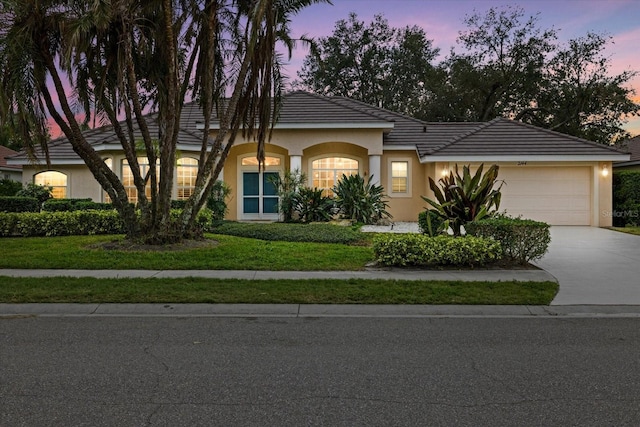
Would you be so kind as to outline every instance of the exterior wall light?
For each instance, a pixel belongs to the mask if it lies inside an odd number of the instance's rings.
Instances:
[[[607,166],[605,166],[607,165],[603,166],[601,173],[603,177],[607,177],[609,173],[609,170]]]

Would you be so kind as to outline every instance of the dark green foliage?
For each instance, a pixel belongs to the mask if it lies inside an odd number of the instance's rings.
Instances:
[[[323,195],[323,190],[315,188],[304,187],[300,188],[294,199],[295,203],[295,209],[299,214],[300,220],[305,223],[312,222],[323,222],[330,221],[332,216],[332,212],[334,208],[334,203],[332,198]]]
[[[40,203],[37,198],[31,197],[25,197],[13,196],[11,197],[0,197],[0,212],[40,212]]]
[[[455,168],[455,175],[453,170],[449,175],[442,178],[438,181],[439,187],[431,177],[429,177],[429,185],[435,196],[436,200],[432,200],[425,197],[421,197],[433,207],[433,211],[444,221],[444,229],[451,227],[455,236],[460,236],[462,226],[469,222],[490,216],[496,212],[499,208],[501,197],[501,184],[495,189],[499,167],[494,164],[482,175],[484,165],[480,165],[475,174],[471,175],[469,166],[464,166],[462,175],[460,175],[457,164]]]
[[[418,224],[422,233],[428,235],[432,237],[440,234],[444,231],[444,227],[445,223],[443,219],[436,211],[429,209],[419,213],[418,218]]]
[[[186,200],[171,200],[170,205],[171,209],[183,209],[186,204]]]
[[[43,186],[31,183],[29,183],[21,190],[15,196],[26,197],[32,197],[37,199],[41,205],[46,201],[52,197],[52,188],[47,186]]]
[[[640,226],[640,171],[616,171],[613,175],[613,225],[618,227],[631,226]]]
[[[15,196],[22,188],[22,183],[9,179],[2,179],[0,182],[0,197],[8,197]]]
[[[348,176],[343,174],[341,180],[332,188],[335,195],[335,204],[340,213],[346,218],[359,223],[368,224],[373,224],[382,219],[392,217],[386,210],[388,205],[385,199],[384,188],[381,186],[372,184],[373,176],[370,176],[367,182],[359,175],[352,175]]]
[[[42,212],[0,213],[0,237],[19,236],[27,237],[34,236],[56,236],[110,234],[124,234],[124,224],[117,212],[112,210],[85,210]],[[211,212],[204,208],[198,215],[195,223],[203,230],[208,228],[211,222]],[[171,220],[177,221],[181,212],[177,210],[171,210]]]
[[[303,242],[326,243],[337,243],[350,244],[357,243],[363,240],[363,234],[349,227],[345,227],[329,224],[302,224],[280,223],[241,223],[225,221],[212,229],[213,233],[271,241]]]
[[[549,225],[543,222],[516,218],[500,217],[502,218],[490,218],[479,221],[469,222],[465,227],[468,234],[479,237],[494,239],[501,243],[504,258],[510,259],[521,264],[525,264],[531,261],[542,258],[547,251],[551,240],[550,236]]]
[[[293,171],[286,171],[283,176],[278,175],[271,182],[277,190],[279,198],[279,211],[284,222],[290,222],[294,221],[294,215],[299,207],[299,193],[306,181],[306,175],[298,170]]]
[[[231,192],[231,188],[223,181],[218,180],[214,184],[210,195],[205,206],[212,212],[213,221],[222,221],[229,210],[226,201]]]
[[[494,240],[469,236],[461,237],[441,236],[431,237],[419,234],[380,234],[373,239],[373,248],[376,261],[384,266],[480,266],[499,260],[501,256],[501,250],[500,243]]]
[[[114,210],[113,204],[94,202],[89,198],[86,199],[50,199],[45,202],[42,209],[43,211],[54,212],[68,211],[87,210]]]

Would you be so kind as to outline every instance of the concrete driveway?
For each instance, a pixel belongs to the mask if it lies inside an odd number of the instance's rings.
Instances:
[[[640,237],[628,234],[595,227],[561,226],[552,226],[551,231],[551,242],[548,253],[536,264],[557,278],[560,285],[559,292],[551,305],[640,305]]]

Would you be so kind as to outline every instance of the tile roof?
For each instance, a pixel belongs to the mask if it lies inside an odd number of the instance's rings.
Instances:
[[[339,96],[327,97],[296,90],[284,96],[278,123],[280,127],[309,125],[310,128],[334,125],[348,127],[370,127],[382,129],[384,146],[388,149],[394,146],[406,148],[416,147],[420,157],[426,162],[431,157],[435,158],[448,156],[537,155],[541,156],[578,155],[602,156],[622,153],[609,147],[582,139],[502,118],[495,119],[489,122],[458,122],[452,123],[426,122],[358,101]],[[181,117],[179,143],[199,147],[201,140],[201,128],[204,118],[197,102],[189,102],[184,105]],[[85,131],[88,143],[101,150],[122,149],[112,129],[112,125]],[[78,159],[67,139],[63,137],[50,142],[49,151],[51,160]],[[151,134],[158,135],[159,128],[156,120],[149,120]],[[26,162],[26,155],[22,153],[12,158],[19,162]],[[212,128],[216,125],[215,117],[212,121]],[[140,133],[136,129],[136,137],[141,138]]]
[[[466,132],[462,132],[445,143],[437,146],[422,144],[417,145],[418,152],[421,158],[445,156],[506,156],[510,155],[551,156],[569,155],[573,156],[624,155],[622,151],[612,147],[568,135],[503,118],[497,118],[488,122],[482,123],[464,123],[467,127]],[[443,135],[443,139],[450,135]]]
[[[630,161],[640,161],[640,135],[638,135],[626,141],[626,150],[630,155]]]

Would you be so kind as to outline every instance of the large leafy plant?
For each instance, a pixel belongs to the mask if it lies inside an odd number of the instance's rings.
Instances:
[[[314,188],[304,187],[299,189],[299,191],[296,195],[295,200],[295,206],[302,222],[325,222],[331,220],[334,203],[332,198],[324,195],[322,189]]]
[[[443,219],[445,228],[451,227],[455,236],[459,236],[463,225],[469,222],[482,219],[493,215],[500,207],[502,182],[496,188],[499,166],[494,164],[483,174],[483,163],[472,176],[469,165],[464,166],[461,175],[456,164],[455,170],[440,179],[437,184],[430,176],[429,185],[435,196],[435,200],[421,196],[425,201],[431,205],[431,211]]]
[[[343,174],[341,179],[332,189],[335,195],[335,200],[336,206],[344,217],[360,223],[371,224],[376,222],[381,219],[393,217],[386,210],[388,206],[386,201],[383,186],[372,184],[372,176],[365,182],[364,178],[359,175],[349,175]]]

